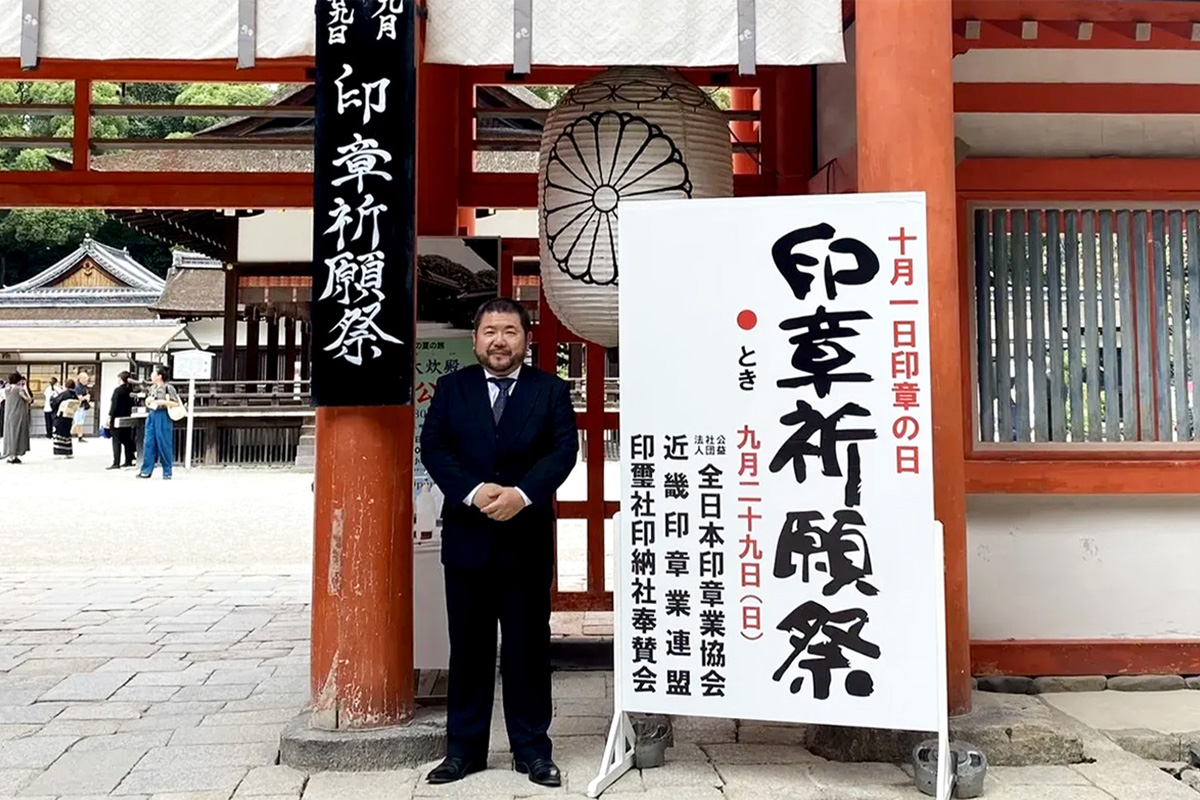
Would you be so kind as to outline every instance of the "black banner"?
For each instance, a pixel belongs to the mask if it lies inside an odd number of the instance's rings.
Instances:
[[[412,404],[413,392],[415,323],[415,187],[416,7],[413,0],[317,0],[315,190],[312,313],[312,397],[319,406],[387,405]]]

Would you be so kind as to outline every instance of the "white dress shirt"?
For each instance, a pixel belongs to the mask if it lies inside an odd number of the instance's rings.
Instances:
[[[502,377],[484,368],[486,383],[488,388],[490,405],[494,406],[501,390],[499,385],[493,383],[492,379]],[[515,390],[521,369],[519,365],[516,370],[505,377],[514,380],[508,390],[509,398]],[[474,504],[475,496],[484,483],[479,483],[464,499],[463,503],[469,506]],[[514,487],[524,500],[525,506],[529,506],[531,502],[527,495],[518,487]]]
[[[47,386],[44,391],[44,407],[48,412],[50,409],[50,404],[57,392],[55,391],[59,388],[57,385],[53,387]]]

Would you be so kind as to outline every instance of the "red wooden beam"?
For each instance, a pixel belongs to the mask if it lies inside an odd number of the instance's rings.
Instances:
[[[1004,641],[972,641],[971,646],[972,673],[978,675],[1060,676],[1142,674],[1200,674],[1200,641],[1190,640],[1008,640]]]
[[[1118,22],[1129,21],[1160,22],[1188,22],[1200,19],[1195,3],[1188,0],[954,0],[952,13],[955,20],[1017,20]]]
[[[0,172],[0,208],[29,207],[56,207],[130,209],[147,208],[180,209],[265,208],[306,208],[312,205],[312,175],[308,173],[114,172],[73,170],[57,172]]]
[[[1200,85],[1144,84],[1062,84],[1040,83],[959,83],[954,86],[955,111],[959,113],[1051,113],[1074,114],[1200,114]]]
[[[1055,159],[1020,158],[967,158],[957,167],[957,190],[966,199],[1008,199],[1013,195],[1022,195],[1021,200],[1051,199],[1062,201],[1082,199],[1142,199],[1149,200],[1200,198],[1200,159],[1073,158]]]
[[[533,173],[493,173],[471,172],[461,180],[458,204],[463,207],[496,209],[537,208],[537,176]],[[770,175],[734,175],[735,196],[759,196],[771,194]],[[792,187],[799,193],[805,193],[801,182]]]
[[[1096,22],[1092,24],[1090,37],[1084,41],[1079,38],[1079,21],[1087,21],[1085,17],[1076,21],[1049,21],[1034,15],[1026,21],[1038,21],[1037,36],[1028,40],[1022,37],[1022,20],[974,20],[980,23],[977,37],[972,39],[966,37],[967,20],[956,20],[953,24],[955,54],[971,49],[1100,49],[1189,50],[1200,49],[1200,42],[1191,41],[1191,22],[1163,22],[1151,23],[1149,39],[1138,41],[1135,34],[1138,22],[1147,22],[1140,18],[1117,22]]]
[[[1194,494],[1200,482],[1200,452],[1194,458],[1163,460],[1120,460],[1102,457],[1094,461],[1050,460],[995,461],[971,459],[964,464],[967,493],[972,494],[1045,494],[1095,495],[1131,494]]]
[[[255,66],[247,69],[237,69],[235,60],[111,60],[41,59],[36,69],[23,71],[17,58],[0,58],[0,80],[78,80],[133,82],[218,82],[307,83],[313,80],[314,60],[310,57],[297,58],[259,60]]]

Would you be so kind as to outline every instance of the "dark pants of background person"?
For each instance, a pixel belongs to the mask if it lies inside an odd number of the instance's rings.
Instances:
[[[113,458],[112,465],[133,466],[135,458],[135,442],[133,429],[126,427],[114,427],[110,434],[112,444]],[[122,448],[124,452],[124,461],[120,460]]]
[[[486,564],[478,568],[444,567],[450,641],[448,730],[449,738],[448,756],[487,761],[494,694],[497,620],[501,629],[501,674],[504,715],[512,754],[522,762],[551,757],[552,746],[548,733],[552,715],[550,663],[550,590],[553,566],[521,564],[494,551]]]
[[[46,438],[52,438],[53,434],[53,412],[47,409],[44,413],[46,436]]]

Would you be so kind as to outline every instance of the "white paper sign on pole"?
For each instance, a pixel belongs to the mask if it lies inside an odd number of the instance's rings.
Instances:
[[[172,378],[178,380],[212,380],[212,375],[214,354],[200,350],[179,351],[172,355]]]
[[[925,203],[922,193],[643,202],[623,205],[620,221],[622,516],[617,552],[619,710],[933,731],[939,729],[939,642],[936,617],[943,576],[937,557],[933,511]]]

